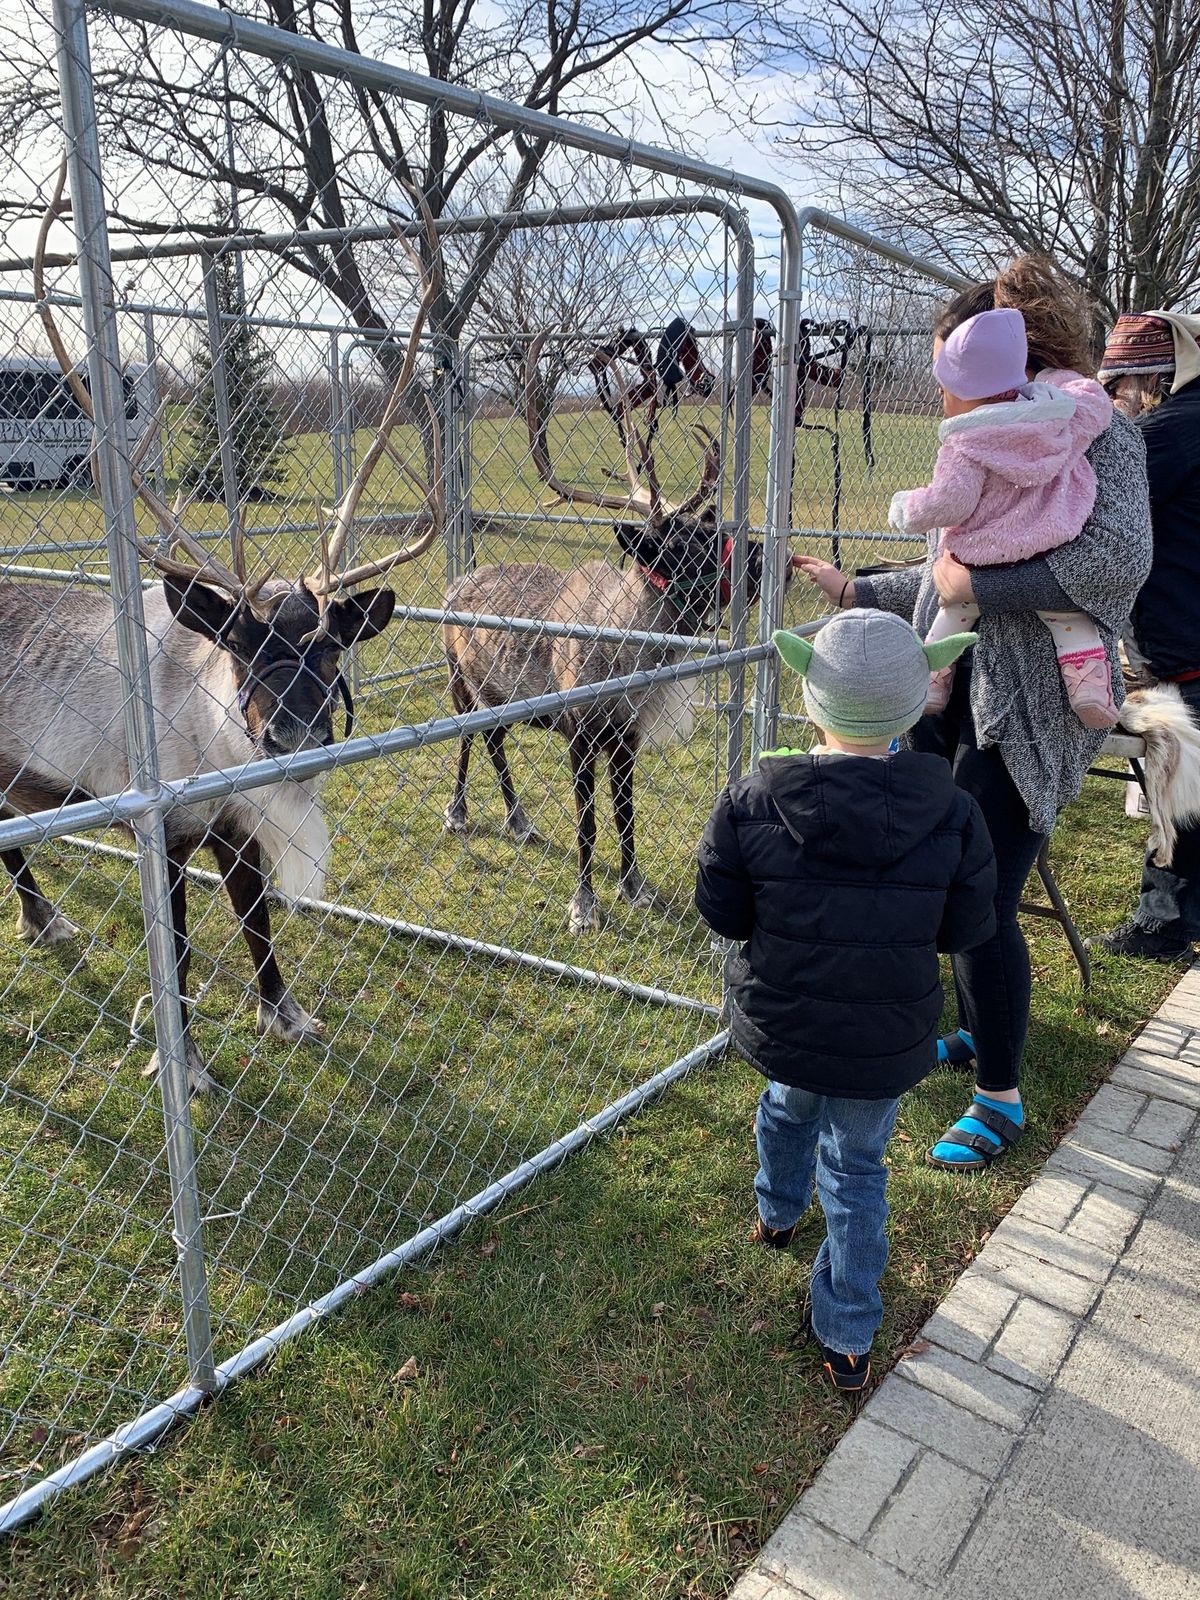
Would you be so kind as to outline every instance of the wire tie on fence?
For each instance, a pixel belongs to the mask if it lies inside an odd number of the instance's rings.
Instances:
[[[239,1206],[232,1210],[211,1213],[200,1216],[198,1220],[200,1226],[223,1220],[235,1219],[243,1215],[250,1202],[257,1192],[257,1185],[247,1193]],[[177,1235],[173,1235],[178,1245],[179,1241]]]
[[[141,1037],[138,1026],[140,1015],[143,1007],[147,1001],[152,1001],[153,997],[149,992],[140,996],[135,1005],[129,1025],[129,1039],[131,1043],[138,1042]]]

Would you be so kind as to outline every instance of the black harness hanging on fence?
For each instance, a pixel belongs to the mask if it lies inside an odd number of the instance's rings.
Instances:
[[[840,565],[840,516],[843,481],[840,424],[845,401],[845,381],[851,353],[856,341],[861,341],[864,359],[861,403],[864,456],[869,471],[875,466],[872,427],[871,333],[866,326],[843,319],[825,323],[805,318],[799,324],[796,428],[825,433],[830,441],[833,474],[830,527],[833,562]],[[805,420],[807,408],[806,386],[810,382],[834,390],[832,424]],[[830,348],[814,359],[812,352],[814,339],[828,340]]]
[[[864,456],[868,471],[873,470],[875,465],[872,426],[873,378],[872,334],[868,327],[857,330],[862,338],[862,376],[861,419]]]

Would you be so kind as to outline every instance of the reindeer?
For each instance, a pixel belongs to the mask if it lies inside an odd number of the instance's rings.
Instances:
[[[342,651],[379,633],[392,619],[396,594],[386,588],[356,592],[361,584],[419,556],[440,537],[445,519],[440,440],[432,410],[434,482],[424,486],[427,511],[402,521],[421,530],[407,546],[350,571],[337,572],[363,491],[382,454],[391,453],[410,480],[417,476],[390,446],[390,432],[405,408],[422,328],[441,280],[432,271],[382,426],[334,514],[332,539],[322,531],[319,569],[290,583],[267,574],[247,579],[244,532],[234,539],[232,570],[205,549],[139,476],[141,448],[132,457],[135,488],[168,542],[191,559],[145,550],[164,582],[143,597],[160,775],[168,780],[333,744],[335,701],[346,703],[348,737],[353,706],[340,666]],[[0,624],[6,644],[6,666],[0,677],[0,814],[29,813],[126,789],[130,776],[111,603],[105,595],[46,584],[0,583]],[[186,928],[186,863],[202,844],[212,849],[251,957],[258,986],[257,1032],[292,1042],[312,1038],[324,1029],[290,994],[278,967],[271,941],[268,888],[272,868],[285,897],[320,896],[331,845],[318,800],[320,780],[286,781],[205,804],[169,809],[164,820],[179,989],[186,996],[190,951]],[[1,852],[20,902],[19,938],[54,946],[79,931],[44,895],[19,848]],[[41,232],[35,263],[35,295],[56,356],[81,407],[92,417],[91,398],[67,353],[45,298],[42,267],[49,224],[62,210],[63,171]],[[188,1070],[195,1091],[215,1086],[190,1035],[188,1005],[182,1003]],[[157,1051],[146,1072],[157,1071]]]
[[[561,502],[641,514],[644,522],[616,524],[619,544],[632,563],[625,571],[599,559],[567,571],[542,563],[487,566],[457,580],[446,593],[446,609],[526,617],[636,632],[695,633],[719,606],[732,555],[732,541],[721,537],[713,502],[721,470],[721,444],[701,427],[694,430],[706,448],[696,488],[677,504],[662,497],[650,448],[635,432],[628,395],[620,388],[628,493],[623,495],[571,486],[556,474],[536,414],[534,374],[545,335],[532,342],[526,364],[525,406],[532,461],[539,476]],[[619,894],[634,907],[648,907],[654,899],[636,861],[633,780],[639,746],[688,734],[691,718],[689,685],[674,683],[561,713],[547,724],[567,740],[577,820],[578,884],[568,907],[572,935],[599,928],[599,908],[591,881],[596,837],[595,790],[598,757],[605,753],[620,847]],[[459,714],[561,691],[673,662],[678,652],[634,640],[624,643],[560,636],[518,634],[452,623],[443,628],[451,697]],[[499,781],[509,835],[521,843],[537,837],[516,793],[506,755],[503,727],[482,736]],[[453,795],[445,814],[446,830],[462,835],[468,828],[466,788],[472,739],[462,738]],[[751,585],[756,591],[761,575],[761,547],[752,548]],[[634,457],[634,439],[640,451],[640,468]]]

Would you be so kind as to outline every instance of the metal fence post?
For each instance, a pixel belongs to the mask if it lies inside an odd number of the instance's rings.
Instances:
[[[153,311],[147,310],[143,315],[145,358],[148,369],[148,390],[152,407],[155,438],[145,458],[145,472],[152,479],[155,490],[161,497],[165,497],[165,460],[163,422],[157,417],[162,400],[158,378],[158,346]]]
[[[225,504],[231,552],[237,548],[238,525],[240,516],[240,497],[234,441],[233,420],[230,403],[225,336],[216,271],[217,267],[216,252],[207,249],[203,255],[203,281],[207,332],[218,434],[223,497]],[[239,305],[239,316],[245,309]]]
[[[739,649],[746,643],[749,610],[748,580],[752,406],[751,401],[753,319],[756,265],[753,235],[743,213],[737,228],[726,222],[726,253],[733,239],[737,246],[734,355],[733,471],[731,515],[734,542],[731,575],[730,631],[732,648]],[[730,780],[740,776],[744,765],[746,674],[745,666],[734,669],[730,677],[727,775]]]
[[[347,451],[345,436],[346,420],[339,362],[339,337],[336,332],[329,335],[329,380],[331,453],[334,503],[339,502],[345,493],[346,483],[345,463]]]
[[[458,511],[461,534],[461,570],[465,573],[474,570],[477,559],[474,540],[472,494],[474,478],[472,448],[472,351],[459,346],[456,374],[456,387],[459,416],[458,426],[461,492]]]
[[[797,347],[802,267],[802,223],[793,208],[778,210],[783,235],[780,292],[780,324],[777,369],[774,375],[766,498],[767,533],[764,545],[759,641],[765,644],[782,623],[790,545],[797,381]],[[752,738],[752,762],[776,743],[778,718],[778,658],[772,653],[759,662],[756,673]]]
[[[54,0],[59,82],[70,163],[72,214],[78,243],[81,292],[88,345],[89,382],[96,415],[96,442],[112,589],[118,657],[125,695],[124,714],[132,787],[146,796],[146,807],[131,819],[136,838],[155,1030],[160,1062],[159,1078],[189,1372],[194,1385],[210,1391],[216,1388],[199,1197],[170,904],[170,893],[140,575],[113,284],[94,105],[86,11],[83,0]]]
[[[447,584],[473,567],[467,498],[466,462],[464,455],[464,416],[465,412],[464,365],[456,342],[443,341],[438,349],[434,379],[436,408],[440,416],[444,442],[444,476],[447,512],[445,539]]]

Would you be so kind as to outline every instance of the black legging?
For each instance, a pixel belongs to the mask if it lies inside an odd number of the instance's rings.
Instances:
[[[1028,811],[995,746],[979,750],[969,707],[969,660],[959,664],[949,705],[942,716],[923,718],[914,730],[913,741],[918,749],[944,755],[952,763],[956,784],[976,799],[987,825],[997,861],[996,934],[984,944],[952,957],[959,1022],[973,1036],[977,1054],[977,1085],[984,1090],[1007,1090],[1017,1088],[1030,1011],[1031,979],[1028,947],[1018,922],[1018,904],[1045,835],[1030,830]]]

